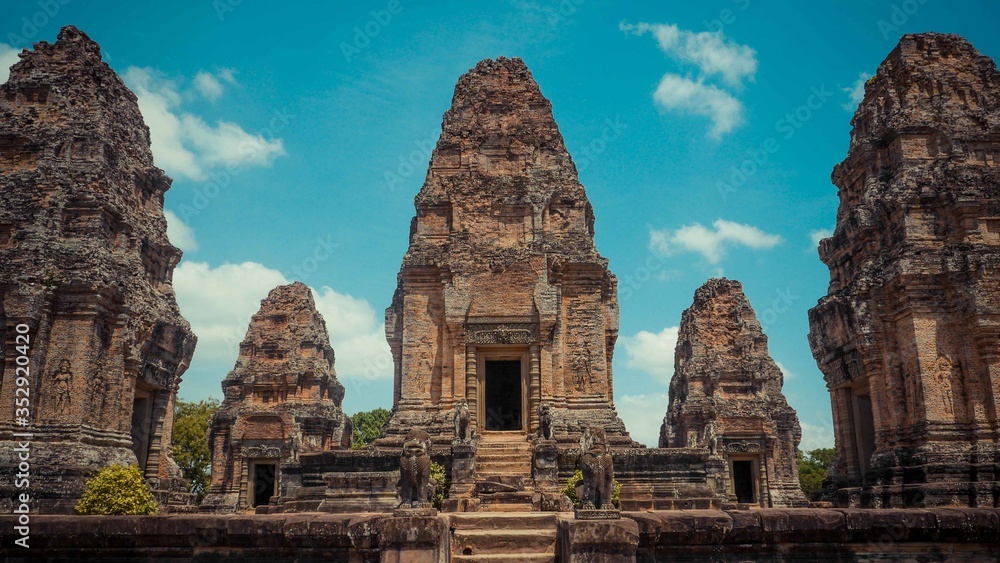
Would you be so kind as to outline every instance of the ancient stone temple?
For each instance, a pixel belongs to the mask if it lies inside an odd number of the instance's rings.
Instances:
[[[776,507],[806,505],[806,500],[799,486],[796,453],[801,436],[797,415],[782,395],[783,374],[768,352],[767,338],[739,282],[722,278],[709,280],[695,292],[694,303],[683,313],[675,354],[675,371],[669,387],[669,407],[661,429],[660,448],[707,447],[711,455],[724,458],[729,501]]]
[[[835,233],[820,243],[820,256],[832,274],[828,293],[810,313],[810,345],[831,393],[836,438],[836,463],[830,475],[844,503],[886,507],[939,505],[996,506],[1000,497],[997,412],[1000,405],[1000,171],[1000,78],[995,63],[954,34],[905,35],[865,87],[865,97],[854,115],[848,157],[834,169],[832,178],[839,190],[840,201]]]
[[[537,410],[542,402],[551,406],[555,439],[566,446],[576,445],[584,425],[603,425],[613,445],[633,444],[613,407],[612,356],[618,330],[617,282],[594,245],[594,213],[553,117],[551,107],[521,59],[483,60],[459,80],[423,185],[415,200],[416,211],[392,304],[386,311],[386,330],[395,363],[394,417],[378,445],[395,448],[409,428],[420,427],[430,432],[438,449],[451,441],[453,410],[460,399],[468,401],[473,432],[522,442],[538,428]]]
[[[620,510],[719,507],[725,499],[723,462],[702,445],[648,449],[632,441],[614,409],[611,363],[618,322],[615,278],[594,246],[594,214],[546,101],[521,59],[483,60],[459,80],[423,187],[416,198],[416,213],[392,305],[386,312],[386,331],[395,362],[394,414],[372,449],[302,454],[299,465],[287,468],[288,494],[266,512],[391,512],[398,504],[396,493],[403,439],[412,429],[426,430],[431,441],[430,458],[446,469],[451,488],[441,507],[446,512],[558,512],[572,509],[560,490],[578,467],[585,428],[593,428],[614,461],[614,481],[620,485]]]
[[[0,399],[6,407],[0,411],[0,473],[11,477],[17,464],[15,432],[31,431],[32,510],[71,511],[86,479],[106,464],[137,464],[166,504],[183,503],[186,486],[169,454],[173,410],[179,381],[193,354],[196,339],[178,310],[171,285],[172,271],[182,255],[167,239],[162,199],[171,182],[153,163],[149,136],[132,93],[102,59],[99,46],[73,27],[62,29],[55,44],[37,43],[35,49],[21,54],[0,94],[0,324],[3,362],[0,366]],[[0,479],[0,507],[15,497],[12,478]],[[15,397],[29,397],[23,411],[14,411]]]
[[[289,467],[298,464],[299,455],[350,447],[352,430],[350,419],[340,410],[345,388],[338,382],[334,368],[334,351],[331,347],[325,321],[317,310],[311,290],[301,281],[272,289],[252,318],[235,366],[222,383],[224,402],[211,419],[209,441],[212,451],[212,480],[202,510],[229,511],[265,505],[282,494],[291,481],[282,477]]]

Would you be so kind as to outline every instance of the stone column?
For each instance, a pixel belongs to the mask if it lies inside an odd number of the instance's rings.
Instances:
[[[541,385],[540,362],[540,353],[538,345],[531,345],[529,353],[529,427],[527,430],[529,434],[536,431],[539,423],[538,416],[538,408],[541,402]]]
[[[470,423],[473,429],[479,432],[478,423],[478,409],[479,411],[478,398],[477,365],[476,348],[474,345],[466,344],[466,397],[469,405],[470,413]]]
[[[570,517],[560,517],[558,524],[558,537],[557,544],[561,556],[560,561],[564,563],[634,563],[639,542],[639,531],[637,523],[633,520],[626,518],[610,520],[577,520]]]
[[[448,518],[443,516],[387,517],[379,522],[380,563],[447,563],[450,559],[450,536]]]

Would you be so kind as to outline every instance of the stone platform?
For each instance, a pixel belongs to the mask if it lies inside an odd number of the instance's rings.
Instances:
[[[325,560],[366,562],[385,561],[410,547],[429,548],[437,561],[553,561],[562,553],[561,561],[774,561],[792,559],[816,561],[878,561],[907,559],[917,561],[1000,560],[1000,509],[937,508],[894,510],[827,509],[696,510],[624,512],[621,520],[598,522],[574,520],[571,513],[442,514],[432,518],[434,524],[407,536],[403,519],[380,514],[178,515],[137,517],[31,516],[29,549],[14,547],[16,517],[0,515],[0,559],[13,563],[39,560],[164,561],[212,560],[301,561]]]

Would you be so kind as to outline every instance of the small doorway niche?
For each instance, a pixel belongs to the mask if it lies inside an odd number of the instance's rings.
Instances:
[[[252,467],[253,505],[255,507],[268,504],[274,495],[276,497],[277,463],[254,463]]]
[[[861,477],[862,483],[865,483],[871,459],[875,449],[875,436],[874,421],[871,397],[869,394],[855,394],[854,399],[854,426],[856,442],[858,465],[858,472]]]
[[[132,448],[137,460],[140,471],[145,472],[150,444],[151,431],[153,423],[152,418],[152,412],[153,394],[150,390],[137,386],[133,402],[133,410],[131,420],[131,428]]]
[[[738,503],[742,503],[751,504],[757,502],[756,495],[756,484],[754,460],[732,460],[732,472],[733,492],[736,497]]]
[[[484,363],[485,372],[484,409],[485,420],[484,429],[488,431],[521,431],[523,427],[523,411],[522,367],[520,359],[509,359],[495,360],[487,359]]]

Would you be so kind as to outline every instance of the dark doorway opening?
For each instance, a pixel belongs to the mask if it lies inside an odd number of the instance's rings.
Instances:
[[[739,503],[755,503],[754,492],[753,462],[749,460],[733,460],[733,485],[736,496]]]
[[[867,472],[869,468],[871,458],[875,449],[875,434],[871,395],[855,395],[855,422],[857,453],[859,464],[859,471],[863,483],[867,482]]]
[[[254,470],[253,483],[254,487],[253,504],[254,507],[268,504],[274,495],[276,475],[276,464],[254,464]]]
[[[133,411],[131,421],[131,428],[132,448],[137,460],[140,471],[145,472],[149,448],[152,422],[151,411],[152,402],[150,398],[137,396],[133,402]]]
[[[492,431],[518,431],[522,429],[522,403],[521,362],[517,360],[485,360],[485,430]]]

